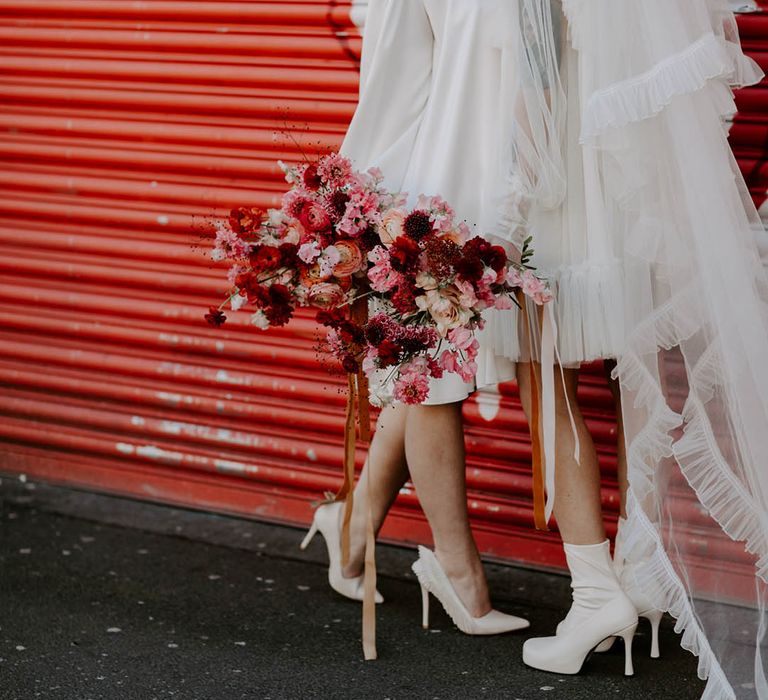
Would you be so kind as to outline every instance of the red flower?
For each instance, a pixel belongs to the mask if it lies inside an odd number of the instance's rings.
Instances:
[[[434,231],[433,223],[428,212],[420,210],[416,210],[409,214],[405,219],[403,223],[403,229],[406,235],[416,241],[419,241],[426,237]]]
[[[269,288],[259,284],[256,276],[251,276],[246,282],[242,289],[247,297],[249,302],[258,308],[264,308],[270,304]]]
[[[253,233],[259,229],[264,217],[264,210],[254,207],[239,207],[231,210],[229,220],[231,228],[237,233],[242,234]]]
[[[346,211],[347,205],[350,200],[350,195],[342,190],[334,190],[326,200],[326,205],[332,217],[337,221],[343,217]]]
[[[298,246],[291,243],[283,243],[279,246],[280,258],[280,267],[296,268],[298,263]]]
[[[395,291],[391,298],[391,303],[398,312],[403,315],[407,315],[416,311],[417,307],[415,301],[416,296],[414,287],[410,284],[401,284]]]
[[[322,184],[322,181],[318,175],[318,169],[316,163],[308,165],[303,174],[303,182],[306,187],[311,190],[318,190]]]
[[[418,265],[418,261],[420,253],[419,245],[412,239],[405,236],[400,236],[395,241],[389,250],[391,262],[391,266],[396,272],[405,273],[414,270]]]
[[[400,356],[401,350],[400,346],[389,340],[385,339],[377,346],[379,366],[382,368],[398,365],[400,362]]]
[[[272,326],[282,326],[288,323],[293,315],[292,297],[289,289],[285,285],[279,284],[274,284],[268,288],[269,303],[264,309],[264,313]]]
[[[356,374],[359,370],[359,364],[357,360],[351,355],[345,355],[342,360],[342,368],[347,372],[351,374]]]
[[[300,222],[308,231],[315,232],[321,232],[328,231],[331,227],[331,220],[329,214],[323,206],[314,201],[303,208],[298,218]]]
[[[484,272],[484,265],[480,257],[474,254],[464,256],[459,260],[455,262],[454,267],[458,275],[464,280],[475,283],[480,280]]]
[[[484,262],[498,274],[502,271],[507,263],[507,257],[506,252],[502,246],[491,246],[485,254],[484,257]]]
[[[322,325],[328,327],[337,327],[342,323],[346,321],[346,314],[344,310],[337,308],[333,309],[319,311],[316,315],[317,322]]]
[[[254,271],[260,272],[273,270],[280,266],[282,258],[281,252],[278,247],[262,245],[263,246],[254,246],[251,250],[250,257],[250,264]]]
[[[227,318],[223,312],[215,306],[211,306],[208,313],[205,315],[205,319],[211,326],[215,327],[219,327],[224,324]]]

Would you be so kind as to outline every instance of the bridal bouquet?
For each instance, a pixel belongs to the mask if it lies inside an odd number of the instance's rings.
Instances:
[[[242,206],[233,210],[227,223],[219,225],[212,257],[233,262],[229,272],[230,292],[220,306],[211,308],[205,318],[214,326],[224,324],[226,304],[234,311],[249,308],[253,325],[263,329],[287,324],[298,307],[315,308],[317,321],[327,329],[327,348],[349,374],[387,373],[385,384],[393,386],[394,399],[410,404],[422,403],[427,397],[429,380],[453,371],[469,382],[476,374],[478,346],[475,331],[482,328],[484,310],[513,308],[518,290],[543,305],[552,298],[547,283],[524,264],[510,263],[504,250],[480,237],[471,237],[466,223],[457,222],[453,209],[439,197],[420,197],[413,208],[406,205],[406,195],[389,193],[383,186],[382,174],[376,168],[364,173],[354,171],[349,160],[333,152],[314,163],[282,168],[291,187],[283,197],[281,208],[265,211]],[[523,262],[531,253],[525,248]]]

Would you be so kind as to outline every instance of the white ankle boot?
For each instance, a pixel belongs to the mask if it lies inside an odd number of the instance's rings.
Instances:
[[[659,625],[664,613],[656,608],[638,586],[634,575],[635,565],[625,559],[625,537],[623,533],[626,521],[624,518],[620,518],[615,545],[614,558],[614,568],[624,591],[633,603],[638,611],[638,616],[646,619],[650,622],[652,630],[651,657],[656,658],[660,657],[659,644]]]
[[[575,674],[579,672],[588,654],[603,641],[611,637],[622,637],[626,645],[625,675],[633,675],[631,647],[638,620],[635,606],[623,591],[614,571],[609,541],[600,544],[583,546],[564,544],[569,569],[572,577],[573,603],[556,636],[528,639],[523,646],[523,660],[527,665],[542,670],[564,674]]]
[[[427,630],[429,626],[429,594],[435,595],[461,632],[471,635],[496,635],[523,629],[529,627],[530,623],[522,618],[506,614],[494,609],[481,617],[473,617],[462,602],[433,552],[425,547],[419,546],[419,559],[411,566],[421,585],[422,593],[423,619],[422,626]]]
[[[331,587],[340,594],[353,600],[362,601],[364,597],[364,577],[346,578],[342,575],[341,554],[341,533],[344,502],[333,502],[321,505],[316,508],[312,524],[300,547],[303,551],[307,547],[315,535],[319,530],[325,540],[329,557],[328,581]],[[383,598],[377,589],[375,593],[375,603],[383,603]]]

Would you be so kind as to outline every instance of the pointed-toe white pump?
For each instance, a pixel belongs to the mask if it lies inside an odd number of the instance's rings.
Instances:
[[[494,609],[481,617],[473,617],[466,608],[451,583],[431,549],[419,546],[419,559],[411,566],[421,585],[422,597],[422,625],[426,630],[429,626],[429,595],[434,594],[460,631],[469,635],[497,635],[527,628],[530,624],[526,619],[506,614]]]
[[[318,531],[322,534],[327,547],[329,559],[328,580],[331,587],[341,595],[356,601],[362,601],[364,597],[364,575],[353,578],[346,578],[342,575],[341,554],[341,533],[344,502],[333,502],[318,506],[315,511],[312,524],[307,534],[299,546],[302,550],[306,549]],[[375,596],[376,603],[382,603],[384,599],[377,589]]]

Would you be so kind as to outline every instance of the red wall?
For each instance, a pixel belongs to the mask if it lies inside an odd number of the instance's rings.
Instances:
[[[311,501],[339,483],[344,396],[315,361],[312,324],[301,320],[284,331],[261,335],[236,318],[222,334],[202,323],[203,310],[222,292],[222,270],[209,264],[197,246],[210,232],[212,218],[237,203],[274,206],[284,185],[275,160],[299,158],[298,147],[313,150],[337,146],[356,103],[358,39],[345,2],[253,2],[89,0],[0,0],[0,324],[0,470],[50,481],[279,522],[308,523]],[[487,555],[544,566],[562,565],[557,537],[532,529],[530,447],[513,385],[466,403],[470,505],[479,542]],[[580,394],[600,453],[609,529],[616,518],[615,433],[610,397],[598,366],[586,371]],[[739,98],[744,114],[734,127],[734,143],[757,200],[763,202],[767,105],[760,87]],[[383,533],[388,540],[428,541],[428,532],[411,488],[401,496]],[[745,18],[747,45],[762,56],[768,31],[767,16]]]

